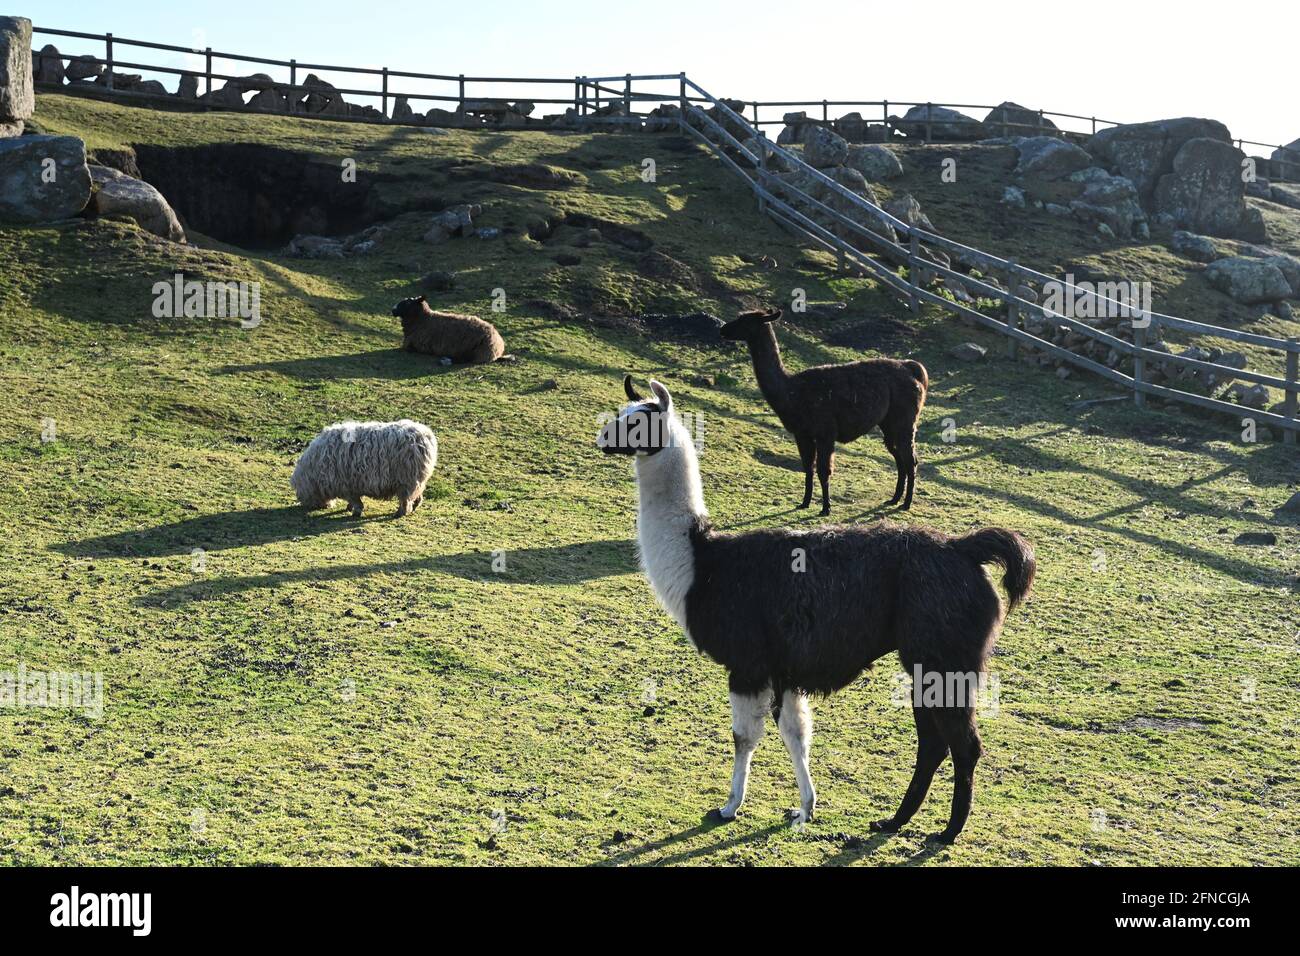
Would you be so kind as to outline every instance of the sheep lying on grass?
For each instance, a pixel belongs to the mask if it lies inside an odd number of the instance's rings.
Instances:
[[[506,358],[504,342],[492,324],[475,316],[431,310],[423,295],[404,299],[391,309],[392,315],[401,319],[403,332],[403,350],[449,358],[454,362],[484,364]]]
[[[363,509],[362,497],[398,500],[397,517],[403,516],[420,505],[425,486],[432,474],[437,460],[437,440],[431,429],[419,422],[405,419],[393,422],[343,422],[330,425],[314,438],[298,460],[291,479],[291,485],[300,503],[309,510],[323,510],[335,499],[346,499],[353,517],[360,517]]]

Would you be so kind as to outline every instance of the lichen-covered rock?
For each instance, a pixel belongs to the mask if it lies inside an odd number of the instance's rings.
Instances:
[[[1171,249],[1176,253],[1201,263],[1209,263],[1224,257],[1218,251],[1212,240],[1208,237],[1197,235],[1187,231],[1180,230],[1174,232],[1171,243]]]
[[[21,132],[21,123],[32,116],[35,108],[31,51],[32,28],[30,20],[20,17],[0,17],[0,125],[17,126]]]
[[[1278,301],[1291,295],[1292,291],[1286,277],[1276,264],[1266,259],[1239,256],[1221,259],[1211,263],[1205,270],[1205,276],[1212,285],[1238,302],[1245,304],[1252,304]]]
[[[84,142],[76,137],[36,135],[0,139],[0,220],[24,223],[52,221],[76,216],[84,209],[91,195],[91,179],[87,168]],[[30,67],[30,59],[25,52],[23,60]]]
[[[1244,154],[1229,143],[1209,138],[1195,138],[1185,142],[1174,157],[1171,171],[1158,180],[1153,197],[1153,209],[1170,217],[1179,226],[1213,235],[1259,241],[1266,237],[1262,215],[1245,203],[1245,184],[1242,178]]]
[[[1082,148],[1058,138],[1049,136],[1038,136],[1021,139],[1015,145],[1020,158],[1014,173],[1023,177],[1051,181],[1061,179],[1073,173],[1094,165],[1091,155]]]
[[[903,175],[903,166],[893,151],[882,145],[874,144],[849,146],[844,164],[861,172],[868,181],[873,182],[885,181]]]
[[[849,143],[833,131],[824,127],[815,126],[810,128],[804,142],[804,159],[811,165],[818,168],[823,168],[843,165],[848,157]]]
[[[1160,177],[1172,171],[1174,158],[1185,143],[1191,139],[1208,138],[1230,144],[1231,136],[1226,126],[1214,120],[1187,117],[1116,126],[1098,132],[1087,141],[1084,147],[1110,171],[1128,178],[1137,189],[1139,200],[1145,205],[1151,200]]]
[[[953,141],[967,141],[978,140],[984,136],[984,128],[980,122],[956,110],[944,107],[920,105],[910,108],[903,117],[890,116],[892,127],[910,138],[926,139],[928,126],[931,139]]]
[[[47,44],[38,52],[32,52],[32,61],[33,78],[35,82],[60,85],[64,82],[65,72],[63,61],[57,48],[51,44]]]

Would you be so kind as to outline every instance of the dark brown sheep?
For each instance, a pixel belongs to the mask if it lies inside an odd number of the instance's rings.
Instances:
[[[500,335],[491,323],[471,315],[430,310],[424,296],[402,299],[391,311],[392,315],[401,319],[403,334],[403,350],[447,358],[458,363],[485,364],[504,358],[505,346]]]
[[[760,390],[786,429],[795,436],[805,476],[805,491],[801,509],[810,506],[813,491],[812,478],[815,463],[821,487],[823,516],[830,513],[828,482],[833,469],[835,442],[851,442],[879,425],[886,445],[897,465],[897,484],[891,505],[903,500],[903,510],[911,507],[918,461],[914,438],[928,387],[928,375],[921,363],[910,360],[877,359],[814,367],[792,375],[783,367],[773,325],[783,314],[781,309],[745,312],[720,330],[723,337],[747,342]]]

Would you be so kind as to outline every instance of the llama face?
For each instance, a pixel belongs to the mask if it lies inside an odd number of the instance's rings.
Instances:
[[[736,319],[724,325],[719,331],[722,338],[732,340],[746,340],[761,329],[764,325],[778,321],[783,314],[783,310],[776,308],[765,310],[757,310],[740,313]]]
[[[631,386],[631,376],[625,378],[625,389],[632,403],[624,407],[616,418],[605,425],[597,437],[597,447],[608,454],[653,455],[671,444],[672,400],[666,389],[656,381],[651,383],[656,398],[646,399],[639,396]]]
[[[391,309],[391,316],[402,318],[413,318],[423,314],[426,304],[425,296],[421,295],[417,297],[407,298],[400,301]]]

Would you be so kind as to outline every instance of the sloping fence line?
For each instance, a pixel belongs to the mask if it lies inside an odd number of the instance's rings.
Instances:
[[[1009,338],[1008,354],[1014,356],[1018,345],[1028,346],[1131,390],[1139,407],[1151,396],[1246,418],[1281,429],[1286,442],[1293,445],[1300,430],[1300,341],[1245,332],[1135,308],[1131,304],[958,243],[898,219],[766,138],[746,118],[690,80],[682,78],[680,128],[702,143],[750,185],[763,212],[835,255],[841,263],[851,262],[906,300],[914,311],[928,302]],[[1285,378],[1147,348],[1148,333],[1162,328],[1243,343],[1282,352],[1286,365]],[[1210,371],[1226,380],[1239,379],[1284,390],[1285,396],[1281,415],[1154,383],[1147,374],[1148,363]],[[1064,290],[1132,323],[1132,342],[1019,296],[1017,289],[1026,282]],[[1040,338],[1022,326],[1022,318],[1033,315],[1052,326],[1064,326],[1133,360],[1132,375]],[[1005,319],[997,319],[932,290],[929,285],[935,276],[974,290],[980,297],[1000,300],[1006,306]],[[905,245],[820,200],[772,171],[773,165],[811,180],[859,216],[907,239]],[[1003,279],[1005,290],[954,270],[927,253],[927,247],[940,250],[957,261]],[[894,266],[886,265],[843,237],[853,233]],[[715,115],[687,102],[687,88],[712,105]],[[720,119],[752,133],[742,142]],[[815,221],[814,214],[829,219],[837,229]],[[900,264],[907,266],[906,278],[895,270]]]
[[[476,101],[526,99],[529,103],[571,107],[584,121],[613,126],[639,125],[639,121],[629,116],[633,102],[678,102],[678,95],[633,93],[633,82],[678,81],[683,74],[592,77],[488,77],[427,73],[368,67],[350,67],[252,56],[117,37],[111,33],[99,34],[34,27],[33,34],[95,41],[104,45],[105,93],[120,95],[113,87],[113,72],[118,68],[182,76],[191,75],[204,82],[204,94],[213,93],[213,81],[240,82],[249,77],[213,71],[213,61],[239,62],[289,70],[289,82],[272,81],[275,89],[305,96],[322,89],[297,83],[300,70],[379,77],[380,89],[333,86],[333,93],[372,98],[380,103],[376,116],[305,113],[296,114],[338,120],[409,123],[391,116],[389,103],[398,99],[456,105],[455,113],[465,116]],[[785,124],[784,119],[760,119],[760,109],[821,108],[823,125],[833,124],[829,108],[878,109],[886,142],[897,128],[890,108],[926,107],[926,119],[905,121],[909,130],[924,130],[923,141],[932,143],[934,127],[953,124],[934,117],[933,108],[997,111],[1002,106],[911,101],[820,100],[745,101],[753,116],[748,122],[756,128]],[[997,121],[973,121],[973,125],[1005,135],[1022,134],[1077,136],[1095,134],[1099,128],[1122,124],[1093,116],[1043,110],[1004,110]],[[204,70],[159,66],[116,58],[117,47],[133,47],[203,57]],[[1282,144],[1236,139],[1236,147],[1255,146],[1281,153],[1281,158],[1267,158],[1278,181],[1300,180],[1300,152]],[[503,86],[572,86],[573,96],[553,97],[491,95],[479,93],[478,88]],[[392,88],[389,81],[416,80],[455,84],[455,94],[405,91]],[[1055,127],[1052,120],[1071,120],[1090,124],[1090,134]],[[209,108],[271,112],[245,105],[186,102]],[[132,93],[143,100],[178,102],[174,94]],[[621,100],[625,116],[593,116]],[[1028,112],[1034,119],[1028,122],[1010,119],[1014,112]],[[68,88],[85,93],[90,83]],[[296,112],[293,97],[288,100],[288,112]],[[76,58],[60,51],[62,62]],[[862,122],[873,126],[877,121],[864,118]],[[466,91],[471,84],[476,87],[472,96]]]
[[[613,125],[639,125],[644,118],[631,115],[633,102],[675,108],[675,115],[659,110],[664,122],[698,140],[751,187],[764,214],[818,246],[835,254],[842,268],[851,263],[904,299],[915,312],[927,302],[1007,337],[1010,356],[1023,344],[1131,390],[1139,407],[1151,396],[1246,418],[1282,429],[1285,441],[1293,445],[1300,430],[1300,341],[1245,332],[1148,311],[1137,312],[1127,303],[962,244],[902,221],[805,162],[801,157],[767,139],[756,119],[762,106],[808,105],[792,101],[753,104],[753,122],[682,74],[562,78],[473,77],[336,66],[260,58],[76,32],[34,28],[34,33],[105,41],[109,92],[114,66],[204,78],[210,92],[213,80],[240,81],[249,79],[212,72],[213,59],[289,68],[291,83],[272,82],[276,88],[309,94],[321,89],[296,83],[298,69],[380,75],[380,91],[333,87],[334,93],[380,97],[384,115],[375,118],[295,113],[324,119],[393,122],[386,114],[389,98],[456,102],[460,112],[470,112],[475,99],[466,95],[466,85],[573,84],[572,98],[531,98],[531,102],[563,104],[585,121]],[[1286,378],[1147,348],[1148,331],[1162,328],[1249,344],[1284,353]],[[1150,382],[1146,363],[1199,370],[1281,389],[1286,394],[1281,415]],[[1132,343],[1020,296],[1016,291],[1023,283],[1050,284],[1118,315],[1134,317]],[[1132,359],[1132,376],[1037,336],[1022,326],[1021,318],[1035,315],[1046,323],[1063,326]],[[205,72],[114,60],[114,43],[205,56]],[[937,277],[1001,302],[1006,306],[1005,319],[996,319],[929,288]],[[457,95],[399,93],[388,86],[391,77],[456,82]],[[771,164],[800,174],[834,195],[838,210],[772,172]],[[932,253],[932,248],[984,274],[1002,276],[1005,290],[954,270]],[[881,105],[887,125],[889,102],[819,101],[827,114],[830,105]],[[633,83],[671,83],[678,88],[670,92],[634,91]],[[745,132],[744,142],[725,127],[728,122]],[[1073,116],[1040,111],[1038,118]],[[225,104],[217,108],[268,112]],[[847,239],[846,234],[869,247],[870,253]],[[815,215],[831,220],[834,229],[816,220]],[[622,116],[609,109],[619,102]],[[717,119],[700,105],[710,106]]]

